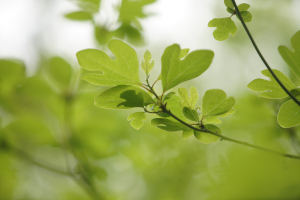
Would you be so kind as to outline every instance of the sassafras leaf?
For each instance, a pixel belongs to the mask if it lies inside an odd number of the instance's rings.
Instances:
[[[184,107],[182,111],[184,116],[188,119],[195,122],[199,122],[199,116],[196,110],[192,110],[192,109],[188,107]]]
[[[296,126],[300,124],[300,107],[292,100],[290,100],[286,102],[281,106],[277,116],[277,120],[280,126],[284,128],[288,128]]]
[[[264,75],[271,79],[270,80],[260,79],[256,79],[249,83],[247,87],[255,91],[260,92],[259,96],[262,97],[273,99],[280,99],[284,98],[288,96],[286,93],[276,81],[268,70],[263,70],[262,73]],[[287,76],[280,71],[278,70],[273,69],[273,70],[275,74],[287,89],[290,91],[296,87]]]
[[[161,129],[172,132],[177,131],[185,131],[189,130],[189,128],[182,124],[178,122],[173,121],[168,119],[162,118],[156,118],[151,121],[151,124],[155,126],[156,126]]]
[[[227,18],[216,18],[210,21],[208,25],[208,27],[215,27],[217,28],[213,33],[214,38],[217,40],[221,41],[226,40],[229,36],[230,33],[234,37],[237,31],[237,28],[235,24],[230,17]]]
[[[137,113],[133,113],[128,116],[127,120],[130,121],[131,126],[137,130],[139,130],[144,124],[145,119],[146,121],[146,116],[144,112],[135,112]]]
[[[199,76],[208,69],[212,61],[214,54],[211,50],[197,50],[192,52],[187,55],[184,59],[180,60],[180,56],[181,50],[179,45],[175,44],[166,48],[162,57],[162,61],[161,78],[164,92],[170,89],[183,82],[190,80]]]
[[[141,64],[143,70],[145,71],[146,75],[148,75],[154,66],[154,60],[151,61],[151,54],[148,50],[144,53],[144,57]]]
[[[219,137],[216,136],[208,133],[196,131],[194,129],[194,134],[197,139],[201,142],[205,144],[208,144],[216,142],[219,140]],[[208,130],[218,133],[218,134],[222,134],[221,129],[218,127],[214,125],[209,124],[205,126]]]
[[[180,104],[182,108],[184,107],[188,107],[192,109],[194,109],[195,106],[197,102],[199,97],[198,94],[197,90],[196,88],[192,86],[190,89],[190,97],[187,90],[188,89],[183,88],[179,88],[178,91],[179,96],[180,96],[183,101],[181,102],[180,103]]]

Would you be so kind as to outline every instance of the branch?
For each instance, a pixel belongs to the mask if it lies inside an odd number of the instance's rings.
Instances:
[[[300,106],[300,102],[296,99],[296,97],[291,94],[287,88],[286,88],[275,74],[269,65],[260,51],[250,32],[243,19],[241,15],[237,5],[236,4],[235,0],[231,0],[235,8],[237,14],[240,20],[252,43],[259,56],[269,71],[280,86],[290,97],[294,102]]]
[[[209,130],[204,127],[200,129],[193,126],[183,121],[177,117],[169,110],[168,111],[165,105],[163,105],[162,108],[163,112],[167,113],[168,114],[179,122],[188,127],[194,130],[211,134],[221,138],[223,140],[229,141],[235,143],[245,146],[247,146],[256,149],[271,153],[276,154],[281,156],[300,160],[300,156],[293,155],[289,154],[282,153],[275,151],[262,147],[244,142],[224,136],[215,132]]]

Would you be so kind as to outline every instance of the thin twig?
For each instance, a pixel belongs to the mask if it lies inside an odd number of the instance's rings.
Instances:
[[[281,87],[291,98],[294,102],[300,106],[300,103],[295,96],[292,95],[289,91],[283,84],[275,74],[269,65],[260,51],[250,32],[243,19],[240,13],[237,5],[235,1],[236,0],[231,0],[235,8],[237,14],[244,28],[248,35],[248,36],[252,43],[256,51],[263,62],[269,71],[277,82]]]

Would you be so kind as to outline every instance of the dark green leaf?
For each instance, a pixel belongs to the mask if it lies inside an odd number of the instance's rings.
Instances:
[[[161,129],[172,132],[177,131],[187,131],[188,129],[189,128],[184,125],[178,122],[173,121],[168,119],[162,118],[156,118],[151,121],[151,122],[152,125],[156,126]]]
[[[199,122],[200,121],[199,118],[198,114],[196,110],[192,110],[192,109],[188,107],[184,107],[182,111],[185,117],[190,120],[195,122]]]

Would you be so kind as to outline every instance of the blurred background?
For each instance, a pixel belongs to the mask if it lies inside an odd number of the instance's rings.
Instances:
[[[206,26],[212,18],[228,17],[223,1],[215,0],[72,0],[0,0],[0,200],[70,200],[101,199],[114,200],[154,200],[285,199],[300,199],[300,162],[223,141],[207,145],[201,143],[193,137],[183,141],[180,133],[165,132],[150,125],[150,119],[155,116],[148,115],[144,127],[138,131],[134,130],[126,119],[132,111],[120,111],[100,109],[93,105],[95,97],[107,88],[90,85],[80,80],[81,71],[76,58],[76,52],[88,48],[100,49],[111,55],[107,47],[108,41],[113,38],[121,38],[135,48],[140,60],[147,49],[152,53],[155,64],[149,82],[155,81],[160,72],[160,58],[165,48],[174,43],[180,44],[182,48],[199,49],[212,49],[215,53],[215,58],[210,68],[200,77],[179,86],[188,88],[192,85],[198,88],[200,100],[207,89],[222,88],[228,95],[236,98],[236,113],[224,120],[220,126],[224,135],[282,152],[300,155],[299,128],[282,129],[277,123],[276,116],[282,101],[263,99],[247,88],[247,84],[257,78],[263,78],[260,72],[265,69],[238,20],[234,19],[238,27],[237,35],[222,42],[216,41],[212,35],[214,29]],[[238,0],[237,4],[249,2],[254,19],[248,26],[262,51],[271,66],[284,72],[299,86],[299,82],[281,58],[277,50],[279,45],[291,46],[290,39],[300,28],[299,0],[254,0],[242,1]],[[141,71],[141,80],[145,79]]]

